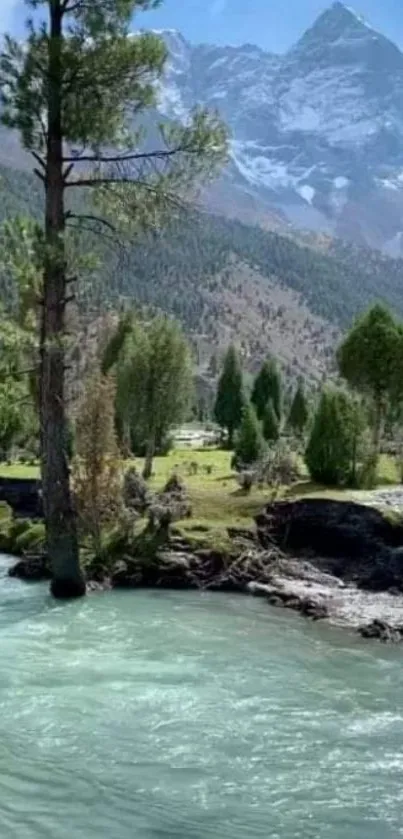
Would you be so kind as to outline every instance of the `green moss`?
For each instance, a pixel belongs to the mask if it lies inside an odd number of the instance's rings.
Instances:
[[[14,541],[15,551],[18,553],[40,552],[44,550],[46,537],[45,530],[45,526],[43,522],[28,522],[27,528],[14,537]]]
[[[6,522],[10,523],[13,515],[11,507],[4,501],[0,501],[0,523]]]

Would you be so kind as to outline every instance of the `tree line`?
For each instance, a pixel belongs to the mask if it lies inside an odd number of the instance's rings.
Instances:
[[[356,321],[336,352],[338,380],[325,386],[318,395],[307,394],[304,384],[300,379],[286,415],[283,406],[283,383],[276,360],[271,358],[264,362],[254,381],[252,391],[248,393],[238,352],[234,346],[229,347],[218,384],[214,413],[229,448],[235,448],[234,464],[240,468],[249,466],[263,458],[266,448],[275,445],[281,434],[291,437],[293,448],[302,449],[307,467],[312,479],[326,485],[345,486],[373,485],[376,479],[379,456],[385,435],[397,443],[403,423],[403,323],[381,304],[375,304]]]

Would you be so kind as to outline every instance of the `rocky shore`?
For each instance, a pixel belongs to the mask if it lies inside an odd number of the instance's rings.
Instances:
[[[256,530],[228,529],[231,550],[195,544],[194,540],[175,529],[147,558],[140,552],[118,558],[108,569],[89,573],[88,589],[156,587],[182,589],[195,588],[226,592],[238,592],[266,598],[270,606],[292,609],[313,620],[324,620],[353,629],[365,637],[389,641],[403,641],[403,525],[394,523],[377,510],[357,503],[316,499],[269,504],[256,519]],[[50,578],[46,557],[39,555],[22,557],[9,573],[30,581]]]

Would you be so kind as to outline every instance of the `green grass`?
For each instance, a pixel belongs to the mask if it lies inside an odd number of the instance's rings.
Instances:
[[[0,477],[8,478],[31,479],[39,478],[39,466],[35,466],[18,463],[9,464],[3,463],[0,466]]]
[[[193,509],[193,517],[187,522],[182,523],[180,528],[193,535],[194,539],[205,539],[204,533],[209,530],[224,534],[228,526],[248,527],[252,525],[254,517],[270,499],[271,493],[269,487],[262,490],[254,487],[248,495],[242,492],[230,467],[231,453],[226,451],[211,449],[178,449],[171,452],[168,456],[155,458],[152,478],[149,485],[155,490],[160,490],[173,472],[177,472],[183,479],[188,489]],[[359,491],[328,489],[313,483],[302,473],[302,479],[291,488],[285,489],[282,494],[283,498],[318,497],[338,499],[349,497],[359,500],[360,495]],[[380,460],[378,484],[382,486],[399,483],[399,476],[394,459],[384,454]],[[21,464],[2,464],[0,468],[0,477],[34,478],[39,476],[39,467]],[[144,463],[141,458],[133,461],[140,472]],[[197,464],[197,474],[192,474],[191,464]],[[211,474],[207,473],[211,466]]]
[[[254,489],[248,496],[241,492],[234,473],[230,466],[232,453],[220,450],[181,450],[172,451],[167,457],[155,458],[151,487],[157,490],[162,488],[172,473],[177,472],[183,479],[188,489],[193,509],[192,525],[196,521],[202,525],[214,526],[219,525],[241,525],[250,524],[253,517],[262,507],[269,494],[269,490],[263,491]],[[197,464],[198,470],[196,475],[190,475],[192,463]],[[142,468],[142,461],[138,460],[138,469]],[[212,467],[211,475],[207,473],[207,467]]]

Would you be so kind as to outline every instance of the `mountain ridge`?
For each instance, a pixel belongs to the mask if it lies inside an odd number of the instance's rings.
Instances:
[[[177,30],[161,31],[170,55],[159,93],[159,113],[165,118],[185,121],[191,108],[197,103],[217,108],[229,125],[232,135],[229,166],[221,178],[207,194],[206,201],[213,209],[264,225],[278,224],[327,233],[384,250],[393,256],[400,255],[403,232],[403,54],[396,44],[372,27],[349,6],[337,1],[322,13],[291,49],[279,55],[250,44],[237,46],[191,45]]]
[[[396,44],[374,28],[349,6],[336,1],[320,15],[289,50],[277,55],[253,44],[234,45],[192,44],[177,30],[156,30],[165,40],[169,55],[164,76],[157,88],[157,107],[149,125],[166,121],[186,122],[193,107],[198,104],[217,109],[229,126],[231,136],[229,164],[215,183],[202,191],[202,198],[208,210],[270,229],[311,231],[314,235],[322,233],[381,250],[392,257],[403,256],[403,53]],[[17,136],[3,127],[0,131],[0,162],[26,169],[29,158],[22,150]]]

